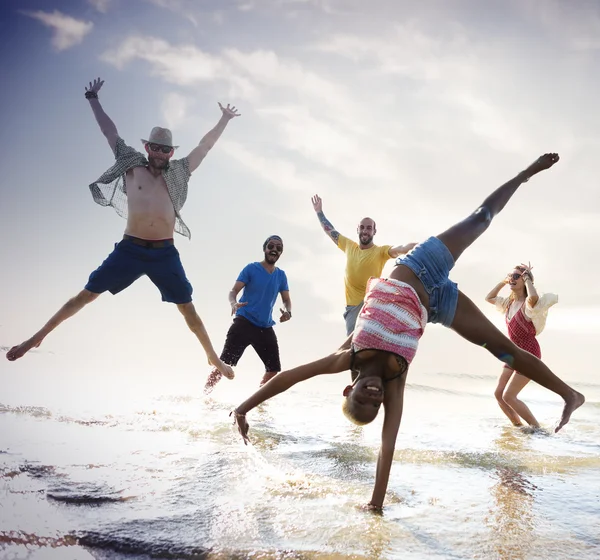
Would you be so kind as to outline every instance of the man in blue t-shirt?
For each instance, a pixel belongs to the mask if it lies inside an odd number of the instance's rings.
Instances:
[[[287,278],[285,272],[275,266],[283,251],[283,242],[279,236],[272,235],[263,243],[264,259],[247,265],[240,273],[229,295],[232,315],[236,315],[227,334],[225,344],[220,358],[223,362],[235,367],[247,347],[251,345],[265,365],[265,373],[261,381],[261,386],[281,371],[278,343],[273,327],[275,323],[271,314],[279,293],[281,294],[283,305],[281,310],[280,322],[288,321],[291,317],[291,303]],[[215,368],[210,373],[204,389],[205,393],[210,393],[222,376],[221,372]],[[243,292],[239,302],[236,297],[243,288]]]

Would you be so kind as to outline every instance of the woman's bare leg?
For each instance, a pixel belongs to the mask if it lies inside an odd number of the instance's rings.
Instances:
[[[451,328],[467,340],[486,349],[499,359],[532,380],[561,396],[565,402],[563,412],[559,423],[555,431],[559,431],[569,420],[572,413],[585,402],[584,396],[566,384],[559,378],[540,360],[531,354],[519,348],[497,329],[471,300],[461,292],[459,292],[457,308]]]
[[[471,245],[490,225],[492,220],[505,206],[521,184],[536,174],[554,165],[559,159],[558,154],[551,153],[543,155],[539,158],[525,170],[494,191],[483,202],[470,216],[436,237],[446,245],[456,261],[467,247]]]
[[[530,379],[516,372],[510,381],[503,395],[504,401],[522,418],[532,427],[539,427],[539,423],[524,402],[518,399],[518,395],[525,386],[529,383]]]
[[[509,419],[514,426],[522,426],[521,418],[519,416],[504,399],[504,391],[513,374],[514,370],[508,366],[504,366],[495,391],[494,395],[501,409]]]

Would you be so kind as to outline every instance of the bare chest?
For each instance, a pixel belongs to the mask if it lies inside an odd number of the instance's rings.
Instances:
[[[168,207],[172,207],[172,203],[164,177],[161,175],[155,176],[143,167],[138,167],[129,171],[126,176],[126,188],[128,200],[130,205],[139,203],[147,205]]]

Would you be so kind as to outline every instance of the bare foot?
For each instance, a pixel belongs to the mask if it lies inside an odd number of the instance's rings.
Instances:
[[[6,357],[9,361],[14,361],[22,357],[26,353],[33,348],[39,347],[42,341],[40,340],[36,340],[33,338],[31,338],[19,345],[13,347],[7,352]]]
[[[536,174],[551,167],[560,160],[558,153],[546,153],[538,158],[534,163],[529,166],[527,170],[531,175],[531,176]]]
[[[565,399],[565,403],[562,414],[561,419],[558,425],[555,430],[555,433],[559,431],[562,427],[568,423],[573,412],[578,408],[584,404],[585,400],[584,395],[574,390],[573,393],[568,399]]]

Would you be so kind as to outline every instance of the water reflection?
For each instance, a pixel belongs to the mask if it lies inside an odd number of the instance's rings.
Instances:
[[[524,456],[528,449],[528,438],[517,430],[506,427],[494,442],[499,454],[506,456],[504,462],[493,471],[492,476],[496,481],[491,488],[491,496],[494,502],[494,506],[485,522],[491,530],[491,546],[497,558],[504,560],[523,560],[528,557],[536,537],[535,533],[536,521],[534,509],[535,492],[538,488],[526,477],[525,468],[518,459]]]

